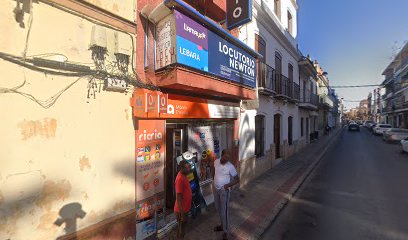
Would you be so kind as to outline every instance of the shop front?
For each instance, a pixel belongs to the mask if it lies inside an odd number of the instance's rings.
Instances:
[[[133,94],[132,103],[136,126],[136,181],[137,239],[143,239],[162,231],[175,223],[175,218],[173,210],[175,200],[174,181],[178,171],[178,163],[186,153],[193,156],[192,161],[196,175],[199,193],[202,197],[202,201],[198,209],[203,211],[207,205],[213,204],[212,187],[213,178],[210,168],[212,161],[219,158],[223,149],[228,149],[233,153],[237,152],[238,120],[240,110],[239,103],[225,102],[204,99],[163,93],[155,91],[138,90]]]

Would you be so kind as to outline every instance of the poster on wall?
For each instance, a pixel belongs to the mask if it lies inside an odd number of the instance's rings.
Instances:
[[[175,38],[176,34],[175,27],[175,19],[173,15],[169,15],[159,22],[156,26],[156,59],[155,68],[156,70],[176,62],[176,55],[174,54],[175,50]]]
[[[165,134],[165,120],[138,120],[138,129],[136,132],[136,215],[136,239],[144,239],[155,234],[157,230],[158,224],[164,224],[164,166]]]
[[[144,239],[155,234],[156,230],[155,206],[155,197],[150,197],[150,198],[139,201],[136,204],[136,239]]]
[[[164,162],[165,140],[164,134],[165,134],[165,120],[139,120],[138,124],[139,124],[136,134],[136,154],[137,152],[136,161],[136,200],[137,202],[153,196],[156,194],[164,191]]]
[[[200,182],[206,181],[212,179],[211,170],[211,165],[214,160],[218,158],[220,150],[219,134],[213,126],[191,126],[188,130],[188,141],[189,151],[198,153],[197,172]]]

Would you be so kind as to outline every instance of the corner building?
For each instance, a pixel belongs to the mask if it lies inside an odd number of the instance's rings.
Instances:
[[[152,0],[148,1],[140,0],[138,4],[137,25],[137,73],[142,82],[149,83],[154,87],[136,89],[131,100],[135,125],[135,140],[136,235],[138,240],[157,234],[162,235],[175,225],[175,217],[173,211],[175,198],[174,181],[178,171],[177,163],[183,153],[188,152],[192,153],[195,159],[196,178],[202,191],[205,204],[212,204],[212,177],[209,168],[209,162],[219,158],[223,149],[230,149],[234,166],[240,168],[239,155],[240,143],[239,136],[240,104],[241,100],[252,100],[256,98],[256,67],[258,54],[236,38],[237,32],[225,31],[226,1],[184,1],[174,0],[166,1]]]

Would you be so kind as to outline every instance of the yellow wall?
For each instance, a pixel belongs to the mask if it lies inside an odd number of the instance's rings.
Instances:
[[[136,6],[136,4],[137,0],[85,0],[85,1],[90,3],[101,8],[121,17],[131,21],[134,21],[137,15],[134,11],[135,8],[132,6]]]
[[[88,77],[81,78],[70,88],[63,92],[54,105],[47,109],[19,93],[4,93],[4,90],[16,87],[26,81],[18,91],[30,94],[40,100],[48,99],[79,78],[75,77],[63,77],[33,71],[0,59],[0,226],[0,239],[53,239],[77,229],[83,228],[134,208],[134,130],[129,103],[130,94],[103,91],[88,99]],[[91,51],[88,50],[93,23],[40,2],[34,0],[32,26],[27,48],[27,56],[49,53],[57,53],[66,55],[70,61],[80,62],[92,66]],[[13,11],[16,6],[16,0],[4,0],[0,9],[0,52],[21,56],[24,50],[29,23],[29,13],[24,14],[24,28],[16,21]],[[114,30],[107,29],[109,59],[113,59],[113,42]],[[54,222],[61,217],[59,211],[65,206],[69,208],[68,213],[76,212],[78,216],[69,216],[63,212],[65,222],[59,226]],[[131,10],[133,2],[129,1]]]

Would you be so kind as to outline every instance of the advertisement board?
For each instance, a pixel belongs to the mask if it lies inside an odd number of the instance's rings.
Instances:
[[[138,120],[138,129],[136,133],[136,201],[138,202],[153,196],[158,193],[164,191],[164,162],[165,140],[165,120]]]
[[[175,43],[172,42],[173,37],[169,37],[166,44],[164,44],[164,38],[159,37],[157,45],[160,50],[155,54],[159,56],[160,63],[156,64],[159,68],[165,66],[161,60],[162,56],[163,49],[174,49],[168,45],[175,46],[176,63],[209,73],[232,82],[251,87],[256,87],[256,62],[254,57],[244,50],[232,43],[226,40],[221,36],[209,30],[204,26],[200,24],[175,9],[173,15],[174,19],[174,23],[166,17],[164,22],[175,25]],[[163,27],[166,23],[160,22],[157,34],[167,36]],[[167,29],[173,29],[173,26],[168,26]],[[161,47],[165,45],[165,48]]]

